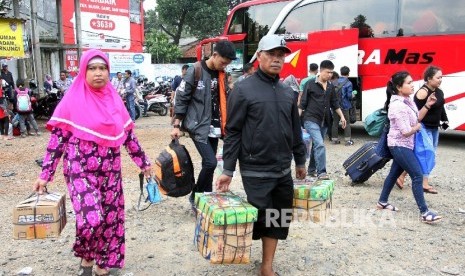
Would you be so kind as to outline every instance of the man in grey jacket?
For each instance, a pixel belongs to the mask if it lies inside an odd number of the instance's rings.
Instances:
[[[261,239],[263,252],[260,275],[267,276],[276,275],[272,267],[274,256],[279,238],[283,240],[287,238],[292,213],[293,197],[293,181],[291,173],[291,161],[295,159],[296,169],[296,178],[301,179],[306,177],[305,160],[305,146],[302,139],[301,127],[293,90],[288,86],[280,82],[279,74],[283,66],[286,53],[291,53],[282,37],[275,35],[267,35],[260,40],[257,52],[257,58],[259,62],[259,68],[255,74],[237,84],[229,95],[227,120],[223,154],[224,166],[223,174],[219,177],[216,183],[217,191],[222,192],[228,191],[236,165],[236,161],[239,160],[240,171],[248,202],[258,209],[258,220],[254,223],[253,234],[253,239]]]
[[[124,87],[126,95],[126,100],[129,111],[130,116],[133,122],[135,121],[135,115],[136,117],[135,108],[135,93],[137,88],[136,81],[132,76],[132,74],[131,70],[125,70],[125,74]]]
[[[196,69],[195,65],[189,68],[185,76],[177,90],[174,109],[175,117],[171,134],[172,139],[180,136],[181,121],[183,130],[187,131],[192,139],[202,159],[202,168],[198,176],[194,189],[189,198],[193,210],[195,213],[194,202],[194,198],[195,192],[211,192],[214,172],[217,165],[216,154],[218,145],[218,141],[224,134],[224,127],[226,119],[226,106],[220,107],[222,101],[225,103],[226,92],[225,87],[226,80],[224,71],[226,67],[231,61],[236,59],[236,54],[234,45],[229,41],[220,41],[215,44],[213,55],[207,60],[200,63],[201,68]],[[196,70],[201,70],[200,80],[196,81]]]

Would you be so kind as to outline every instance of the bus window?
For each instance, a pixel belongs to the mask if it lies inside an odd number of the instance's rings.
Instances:
[[[237,10],[234,14],[234,16],[232,20],[231,19],[231,24],[229,27],[228,34],[238,34],[243,32],[244,20],[244,14],[245,8],[243,9]]]
[[[324,29],[328,29],[333,30],[338,29],[359,28],[359,37],[393,37],[397,35],[398,31],[396,27],[397,0],[387,0],[383,1],[375,0],[352,0],[348,1],[342,0],[337,1],[329,1],[324,3]]]
[[[286,1],[284,2],[279,2],[260,5],[254,6],[249,7],[246,13],[245,17],[247,32],[247,43],[258,43],[261,37],[267,34],[275,19],[284,6],[290,3]]]
[[[442,34],[445,33],[463,33],[465,29],[465,1],[461,0],[450,0],[446,2],[434,0],[427,0],[421,1],[421,5],[414,1],[401,0],[401,5],[400,28],[402,28],[405,36],[420,35]]]
[[[321,16],[323,13],[323,6],[321,2],[317,3],[313,3],[300,6],[296,7],[286,18],[282,23],[276,32],[278,34],[305,33],[307,33],[312,31],[321,30],[322,17]]]

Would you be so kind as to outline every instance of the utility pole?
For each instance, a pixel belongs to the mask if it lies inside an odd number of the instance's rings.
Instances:
[[[30,0],[31,12],[31,20],[32,36],[33,58],[33,62],[35,70],[35,77],[36,83],[39,88],[43,86],[39,85],[42,84],[42,64],[41,60],[40,41],[39,32],[37,26],[37,1],[35,0]]]
[[[25,71],[24,59],[18,59],[17,62],[18,76],[16,77],[20,78],[24,78],[26,76]],[[19,4],[19,0],[13,0],[13,13],[15,18],[20,18],[20,11]]]
[[[74,0],[75,12],[75,24],[77,51],[78,56],[78,60],[79,62],[82,54],[82,39],[81,20],[81,13],[79,0]]]
[[[61,5],[62,0],[55,0],[56,4],[57,10],[56,8],[57,13],[56,15],[57,19],[58,33],[58,41],[60,46],[59,53],[59,57],[60,71],[62,68],[66,68],[65,54],[65,50],[63,49],[64,39],[63,24],[61,14],[62,16],[62,3]]]

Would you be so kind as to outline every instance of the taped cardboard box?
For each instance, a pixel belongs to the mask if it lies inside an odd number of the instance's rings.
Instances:
[[[195,196],[195,201],[198,212],[196,224],[194,241],[195,245],[203,257],[210,260],[211,264],[246,264],[250,262],[253,227],[253,223],[257,220],[258,210],[238,196],[231,194],[208,193],[208,194],[197,193]]]
[[[332,208],[332,199],[324,200],[299,199],[298,199],[294,199],[293,206],[294,207],[293,212],[293,221],[311,221],[317,223],[324,222],[329,215]]]
[[[66,224],[65,194],[56,193],[49,193],[42,195],[34,195],[20,202],[13,210],[13,237],[16,239],[38,239],[58,237]]]

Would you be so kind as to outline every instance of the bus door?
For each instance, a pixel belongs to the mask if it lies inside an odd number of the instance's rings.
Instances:
[[[308,76],[310,63],[315,63],[319,66],[322,60],[331,60],[335,66],[334,71],[340,74],[340,67],[347,66],[350,70],[349,79],[353,84],[354,90],[359,91],[358,70],[358,49],[359,29],[347,29],[343,30],[330,30],[311,32],[306,36],[291,34],[284,34],[288,46],[293,52],[286,57],[282,75],[285,76],[292,74],[300,80]],[[361,93],[357,93],[358,106],[360,106]]]

